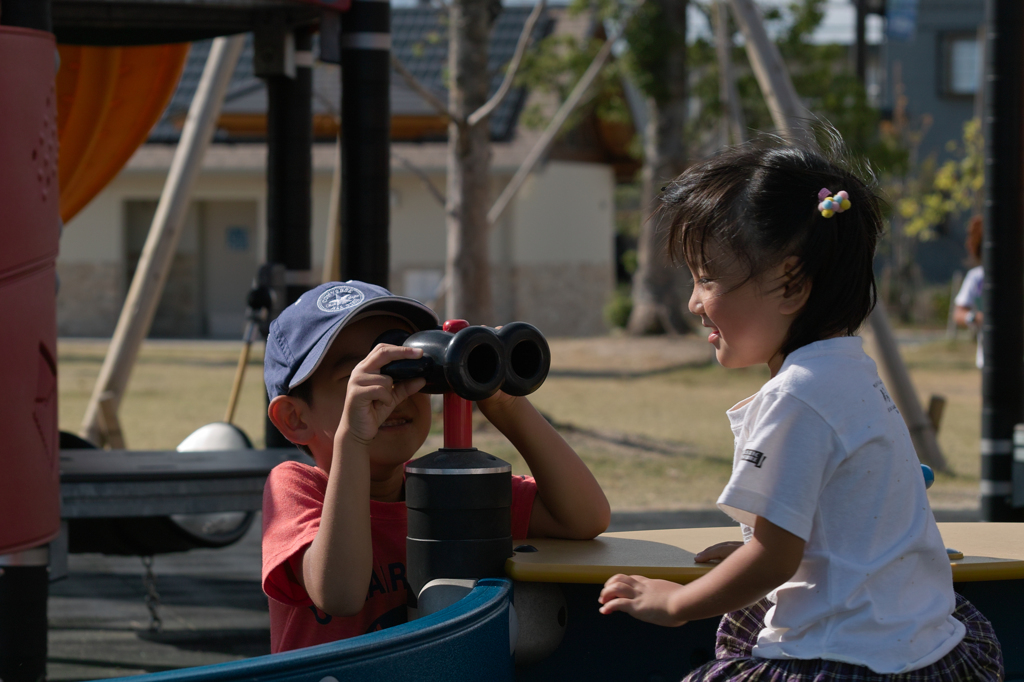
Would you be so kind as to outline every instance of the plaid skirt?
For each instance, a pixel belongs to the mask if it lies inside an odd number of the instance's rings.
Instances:
[[[966,626],[965,638],[942,659],[926,667],[900,674],[879,674],[863,666],[830,660],[770,659],[752,657],[751,651],[764,624],[764,617],[771,605],[766,598],[747,608],[726,614],[719,625],[716,641],[716,660],[691,672],[682,682],[723,682],[727,680],[741,680],[753,682],[823,682],[831,680],[846,682],[875,682],[890,681],[907,682],[944,681],[998,681],[1004,678],[1001,648],[990,622],[967,600],[956,593],[956,606],[953,615]]]

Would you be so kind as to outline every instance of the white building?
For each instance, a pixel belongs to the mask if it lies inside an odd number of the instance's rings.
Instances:
[[[490,236],[492,284],[496,322],[523,320],[533,323],[548,335],[593,335],[606,331],[601,312],[614,287],[614,185],[633,162],[625,151],[631,131],[614,130],[590,120],[553,149],[546,163],[528,180]],[[241,338],[247,292],[258,267],[266,258],[266,148],[260,138],[265,126],[265,95],[251,73],[251,42],[240,62],[219,123],[218,142],[210,147],[193,194],[187,221],[151,333],[163,337]],[[114,329],[172,159],[178,126],[194,90],[209,45],[195,44],[177,93],[147,144],[140,148],[119,175],[64,228],[58,265],[61,287],[58,297],[58,333],[69,336],[109,336]],[[443,274],[446,245],[444,210],[420,176],[444,193],[446,153],[444,122],[393,74],[392,97],[391,259],[390,288],[395,292],[431,302]],[[338,74],[334,67],[318,65],[314,72],[314,130],[322,141],[313,146],[312,273],[318,278],[324,259],[334,153],[333,136],[338,124],[321,103],[337,100]],[[495,113],[492,120],[494,197],[505,186],[540,134],[517,125],[527,94],[518,90]],[[419,8],[394,9],[393,28],[396,51],[429,28],[417,13],[436,11]],[[492,61],[503,64],[501,50],[510,51],[530,8],[506,8],[496,32],[507,32],[513,40],[495,40]],[[416,51],[440,79],[447,47]],[[560,19],[577,31],[580,21]],[[547,31],[562,14],[553,11]]]

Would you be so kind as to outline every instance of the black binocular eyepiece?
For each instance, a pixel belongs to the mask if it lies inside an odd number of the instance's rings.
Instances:
[[[550,367],[550,350],[546,340],[539,330],[525,322],[513,322],[497,330],[481,326],[470,326],[453,334],[439,329],[411,333],[396,329],[383,333],[375,342],[423,349],[423,357],[413,360],[399,360],[384,366],[380,371],[397,382],[422,377],[428,381],[421,392],[430,393],[453,392],[466,400],[476,401],[488,398],[500,389],[511,395],[524,396],[537,390],[546,378]]]

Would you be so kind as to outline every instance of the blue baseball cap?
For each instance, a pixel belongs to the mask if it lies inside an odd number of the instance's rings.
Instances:
[[[359,281],[325,283],[304,293],[297,301],[286,308],[270,326],[265,352],[264,377],[269,399],[283,395],[312,376],[337,335],[347,324],[372,315],[387,314],[403,319],[415,330],[433,329],[438,326],[439,320],[435,312],[422,303],[410,298],[394,295],[385,288]]]

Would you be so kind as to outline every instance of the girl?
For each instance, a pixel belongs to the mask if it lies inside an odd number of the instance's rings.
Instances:
[[[623,611],[648,622],[671,626],[724,613],[716,644],[717,660],[691,673],[686,680],[1001,680],[1002,654],[989,621],[953,591],[950,565],[926,496],[920,467],[905,424],[855,333],[875,304],[872,258],[881,229],[880,200],[863,182],[813,151],[755,142],[692,166],[663,191],[661,211],[670,222],[668,251],[689,266],[695,280],[689,308],[707,328],[719,362],[727,368],[767,364],[772,377],[759,392],[727,411],[735,437],[734,472],[717,505],[741,524],[744,542],[716,544],[697,555],[696,561],[722,561],[713,571],[687,585],[620,574],[608,580],[599,598],[602,614]]]

